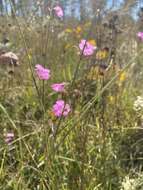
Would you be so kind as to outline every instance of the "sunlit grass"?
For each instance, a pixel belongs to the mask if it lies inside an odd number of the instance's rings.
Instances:
[[[142,183],[142,175],[137,173],[142,172],[142,160],[143,156],[142,147],[142,105],[140,102],[140,110],[134,110],[134,103],[137,96],[142,96],[141,91],[142,85],[140,80],[137,84],[137,77],[134,68],[138,69],[137,64],[142,58],[142,47],[138,48],[134,54],[128,50],[124,56],[124,47],[128,48],[128,37],[117,32],[114,27],[109,26],[105,29],[102,23],[102,17],[99,23],[96,15],[93,19],[80,23],[71,20],[69,24],[64,20],[58,18],[51,13],[48,17],[40,18],[35,14],[31,20],[18,17],[13,6],[14,18],[2,18],[1,23],[6,22],[6,26],[1,30],[0,37],[3,38],[3,33],[6,31],[11,44],[7,51],[11,51],[17,54],[21,65],[15,69],[12,75],[5,69],[1,71],[0,91],[0,125],[1,129],[0,152],[0,189],[9,190],[27,189],[38,190],[97,190],[128,190],[126,186],[132,177],[137,183]],[[58,114],[53,111],[53,106],[57,100],[62,100],[66,103],[64,109],[69,105],[70,109],[66,113],[63,111]],[[50,76],[48,79],[40,78],[35,69],[36,64],[42,65],[44,69],[50,69]],[[58,91],[54,91],[50,86],[55,83],[57,84],[65,82],[64,90]],[[89,44],[89,49],[87,47],[79,48],[79,44],[82,39],[86,39]],[[88,56],[84,54],[84,50],[88,51],[91,47],[98,47]],[[5,135],[11,133],[15,136],[7,143]],[[136,33],[133,38],[133,42],[137,43]],[[139,184],[137,184],[133,190],[139,186]],[[139,42],[141,47],[143,42]],[[9,21],[12,25],[8,26]]]

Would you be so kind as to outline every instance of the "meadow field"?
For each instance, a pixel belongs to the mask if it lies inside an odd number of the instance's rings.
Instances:
[[[45,0],[5,0],[0,2],[0,132],[0,190],[143,190],[143,2],[138,0],[124,0],[120,1],[112,0],[63,0],[59,1]]]

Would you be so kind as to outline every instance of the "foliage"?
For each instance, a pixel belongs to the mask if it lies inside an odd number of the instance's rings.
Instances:
[[[143,156],[142,147],[142,118],[142,48],[143,44],[142,39],[137,37],[138,32],[143,32],[140,27],[143,18],[134,19],[132,12],[135,7],[135,1],[125,1],[119,6],[109,10],[105,1],[102,1],[95,5],[93,0],[89,2],[89,7],[84,6],[85,1],[79,6],[82,10],[81,14],[75,15],[68,13],[63,14],[62,9],[67,10],[68,3],[62,0],[60,4],[52,1],[10,1],[2,7],[10,6],[9,11],[1,10],[3,17],[0,18],[0,57],[7,52],[14,52],[19,58],[20,65],[16,67],[13,63],[6,62],[3,69],[3,63],[0,62],[0,128],[1,132],[0,145],[0,189],[7,190],[59,190],[127,190],[132,188],[134,190],[142,189],[143,178],[142,175],[142,160]],[[54,8],[58,6],[58,10]],[[77,18],[80,15],[81,19]]]

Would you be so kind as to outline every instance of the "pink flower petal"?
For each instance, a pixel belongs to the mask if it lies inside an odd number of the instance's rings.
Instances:
[[[79,47],[82,53],[83,50],[83,55],[85,56],[89,56],[93,55],[93,54],[95,50],[97,48],[84,39],[82,39],[79,44]]]
[[[64,100],[57,100],[55,104],[53,106],[53,112],[55,115],[55,116],[59,117],[63,116],[67,116],[71,110],[71,109],[69,104],[65,104]]]
[[[38,75],[39,79],[44,80],[48,80],[50,77],[50,70],[49,69],[45,69],[42,65],[37,64],[35,67],[36,74]]]
[[[52,84],[51,87],[54,91],[59,92],[63,92],[65,87],[65,83],[54,83],[56,84]]]
[[[137,36],[142,40],[143,40],[143,32],[138,32]]]
[[[62,18],[64,16],[63,9],[59,6],[57,6],[52,9],[54,10],[57,17]]]

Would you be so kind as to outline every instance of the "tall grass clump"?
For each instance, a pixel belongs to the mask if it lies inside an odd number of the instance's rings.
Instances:
[[[143,32],[141,22],[142,16],[134,16],[132,10],[138,11],[137,2],[126,1],[117,6],[113,3],[111,8],[103,1],[89,1],[90,9],[79,1],[80,13],[76,15],[76,3],[70,5],[62,1],[58,2],[50,1],[36,1],[22,2],[10,0],[3,4],[9,10],[1,9],[2,15],[0,19],[0,89],[0,128],[1,132],[0,145],[0,189],[5,190],[99,190],[137,190],[142,189],[143,179],[142,174],[143,144],[142,140],[143,134],[142,130],[143,124],[142,65]],[[71,16],[68,12],[72,6]],[[14,54],[5,54],[9,52]]]

